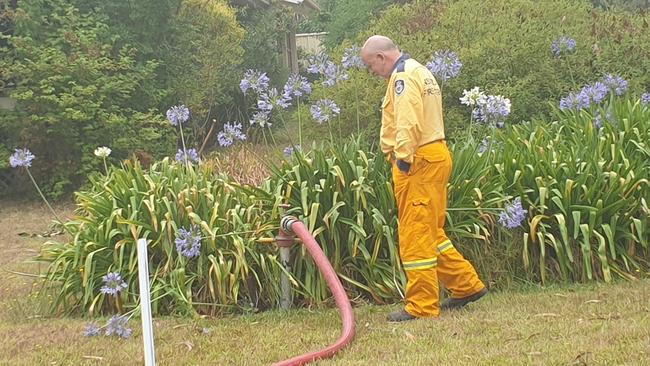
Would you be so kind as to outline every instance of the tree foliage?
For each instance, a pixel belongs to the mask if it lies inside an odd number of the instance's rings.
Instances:
[[[241,44],[245,33],[235,19],[234,10],[221,0],[153,1],[104,1],[37,0],[21,3],[13,18],[14,34],[7,36],[0,66],[2,80],[17,84],[11,95],[17,102],[16,112],[2,111],[4,117],[0,123],[0,157],[4,168],[13,148],[28,146],[39,157],[33,169],[49,194],[54,196],[82,184],[86,175],[100,165],[91,152],[99,145],[111,146],[114,158],[123,159],[138,151],[157,157],[168,155],[175,150],[176,134],[164,119],[164,111],[171,105],[184,103],[192,109],[194,122],[207,120],[211,111],[231,101],[230,96],[236,87],[243,51]],[[188,129],[191,141],[202,140],[201,125],[196,123]]]
[[[168,153],[172,147],[169,131],[161,118],[150,111],[158,101],[156,94],[147,89],[146,81],[153,77],[158,63],[154,61],[140,63],[135,60],[136,50],[128,45],[119,45],[102,16],[97,14],[83,14],[63,0],[37,1],[21,4],[15,19],[15,34],[9,38],[9,49],[2,61],[2,67],[8,69],[8,75],[17,85],[11,96],[18,101],[17,113],[6,120],[19,140],[3,140],[6,150],[28,145],[39,158],[33,169],[43,181],[47,191],[54,196],[79,183],[82,177],[97,166],[92,159],[92,151],[99,145],[111,145],[118,156],[127,157],[135,145],[158,155]],[[139,104],[133,104],[133,95],[149,95]]]

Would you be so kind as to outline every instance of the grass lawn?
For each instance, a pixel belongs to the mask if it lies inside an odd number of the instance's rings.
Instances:
[[[650,365],[650,280],[609,285],[593,284],[587,285],[520,289],[516,291],[493,293],[462,311],[445,313],[438,319],[392,324],[385,321],[385,315],[399,306],[362,306],[355,309],[357,320],[357,335],[353,343],[333,359],[316,362],[315,365],[618,365]],[[127,340],[103,336],[87,338],[82,335],[87,320],[78,318],[50,318],[38,311],[37,300],[30,295],[35,279],[15,272],[35,273],[39,268],[23,261],[33,256],[44,238],[17,235],[22,232],[41,233],[47,231],[50,215],[42,205],[0,202],[0,269],[0,365],[143,365],[140,319],[132,319],[129,324],[135,333]],[[310,310],[303,309],[289,312],[276,311],[229,318],[182,319],[167,317],[154,319],[157,364],[162,365],[265,365],[324,347],[335,341],[339,336],[340,324],[336,309]],[[71,206],[57,207],[62,216],[71,215]],[[104,324],[106,319],[100,319],[97,323]]]

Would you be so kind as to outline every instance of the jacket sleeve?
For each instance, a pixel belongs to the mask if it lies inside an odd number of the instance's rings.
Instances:
[[[422,97],[422,90],[420,83],[415,79],[413,74],[403,73],[396,77],[395,85],[394,108],[396,127],[396,145],[394,150],[396,159],[405,161],[409,163],[413,163],[413,156],[418,147],[422,132],[421,130],[423,114]],[[403,87],[398,84],[403,82]]]

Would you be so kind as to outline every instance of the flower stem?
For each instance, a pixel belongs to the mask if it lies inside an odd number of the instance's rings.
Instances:
[[[278,148],[277,147],[277,144],[274,137],[273,132],[271,130],[270,126],[268,127],[269,129],[269,134],[271,137],[271,139],[273,143],[274,147]]]
[[[108,170],[106,162],[106,157],[103,157],[103,162],[106,174],[108,177]]]
[[[302,146],[302,133],[301,122],[300,103],[300,97],[297,97],[297,112],[298,122],[299,140],[299,145]]]
[[[182,124],[179,120],[179,127],[182,143],[183,151],[184,155],[185,165],[188,165],[188,159],[186,147],[183,134],[182,128]]]
[[[333,144],[334,143],[334,139],[333,137],[331,123],[327,122],[329,123],[327,123],[330,137],[330,144]]]
[[[340,113],[337,119],[338,123],[337,122],[338,126],[339,141],[342,141],[342,139],[341,126]]]
[[[359,89],[355,88],[355,100],[356,114],[357,130],[357,134],[360,135],[360,122],[359,109],[359,105],[358,90]]]
[[[61,220],[43,194],[39,187],[28,168],[26,166],[26,170],[31,180],[38,192],[41,197],[54,216],[62,226],[67,233],[71,236],[74,237],[74,236],[68,229],[65,225],[63,221],[64,220]]]

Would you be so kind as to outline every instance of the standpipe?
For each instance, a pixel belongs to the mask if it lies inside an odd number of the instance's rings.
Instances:
[[[315,360],[332,357],[337,352],[353,340],[355,333],[355,319],[351,304],[343,287],[334,269],[316,241],[302,222],[293,216],[284,216],[281,220],[279,235],[274,239],[280,250],[282,265],[289,271],[290,248],[294,244],[296,235],[313,258],[330,289],[335,299],[342,321],[342,330],[340,338],[334,343],[327,347],[320,350],[298,356],[273,364],[273,366],[291,366],[304,365]],[[281,303],[282,308],[288,308],[291,303],[291,287],[288,277],[283,276],[281,285],[283,292]]]

